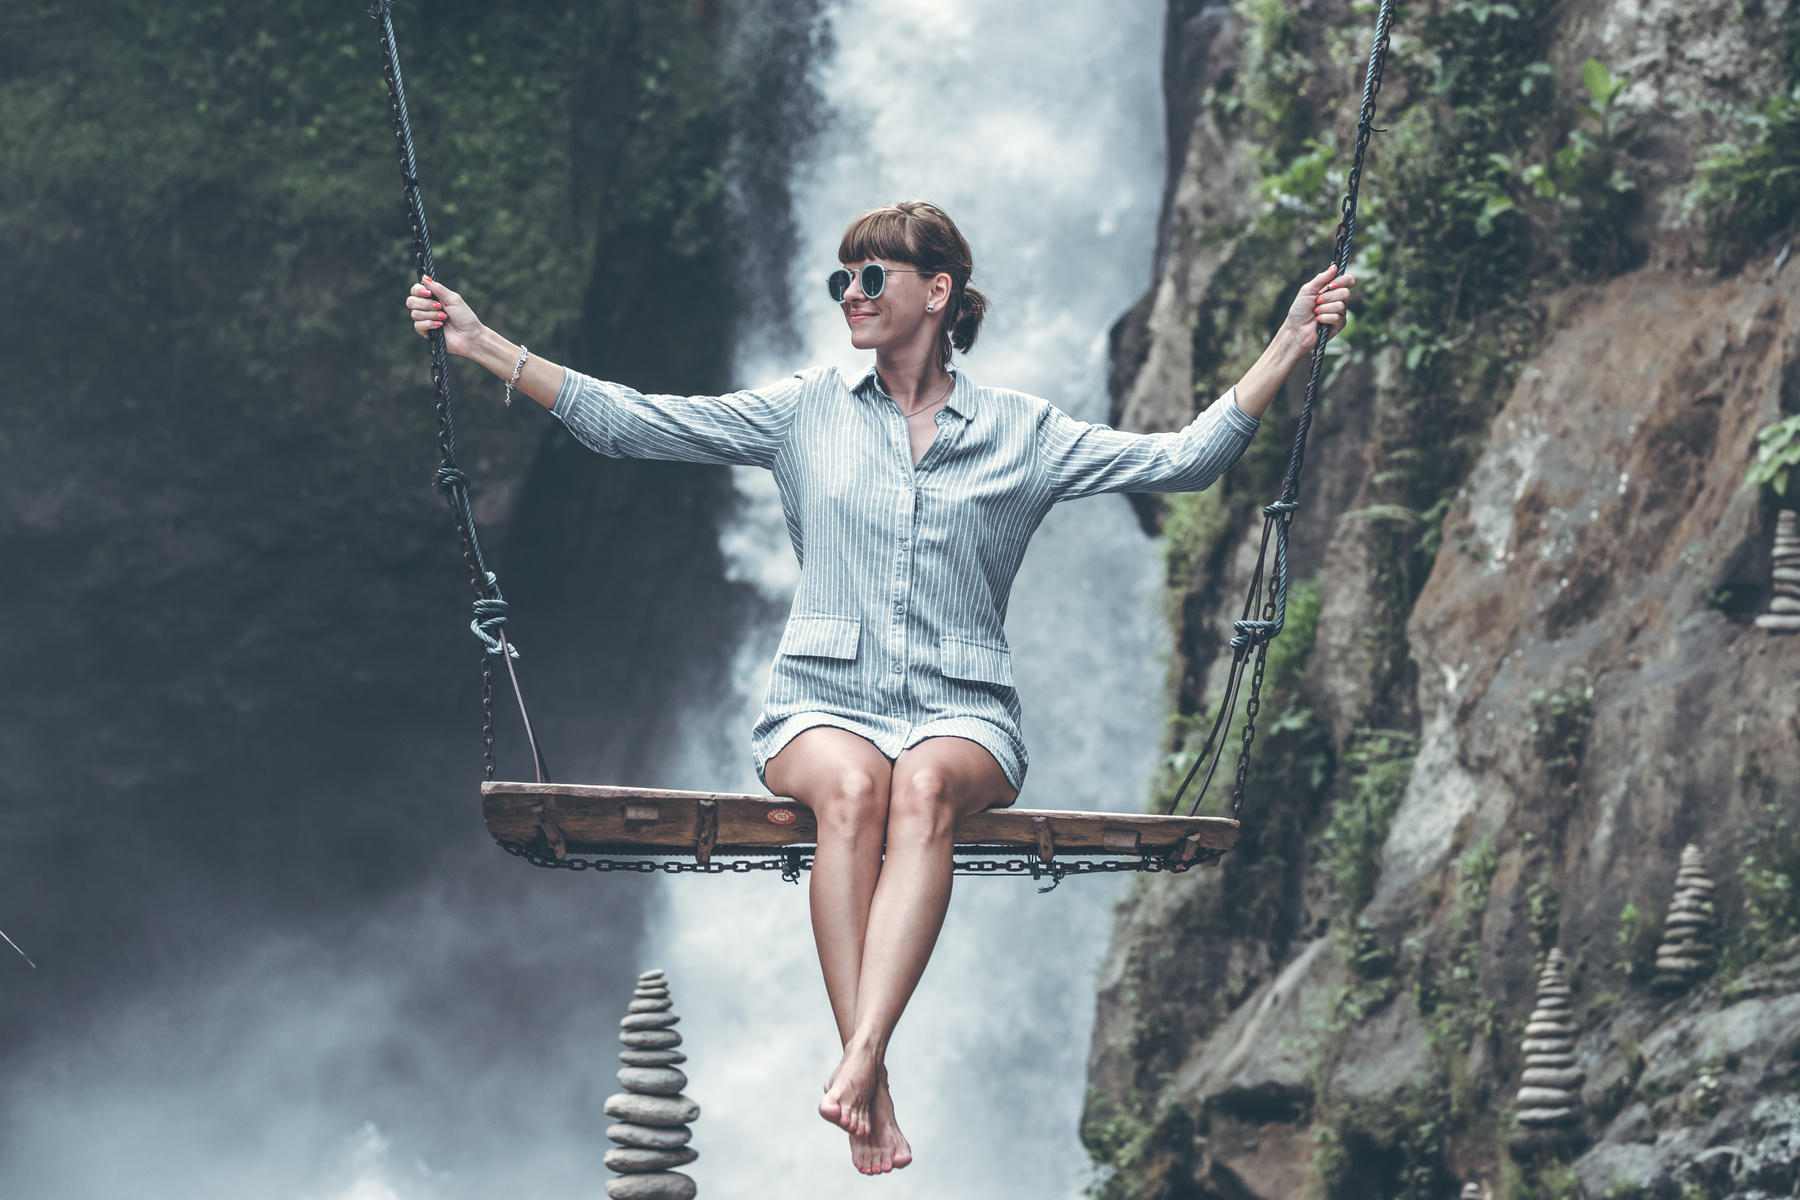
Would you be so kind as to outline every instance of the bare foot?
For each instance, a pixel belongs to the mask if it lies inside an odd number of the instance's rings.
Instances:
[[[817,1110],[824,1119],[844,1129],[853,1136],[868,1138],[873,1128],[872,1109],[881,1074],[881,1062],[871,1050],[854,1041],[845,1048],[843,1057],[827,1085]]]
[[[913,1160],[910,1146],[898,1126],[890,1091],[884,1070],[872,1111],[873,1125],[871,1133],[865,1137],[851,1136],[853,1163],[860,1172],[870,1175],[885,1173],[906,1167]]]

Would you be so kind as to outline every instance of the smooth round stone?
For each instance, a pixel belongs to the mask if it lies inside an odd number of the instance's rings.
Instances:
[[[657,1172],[653,1173],[621,1175],[606,1182],[607,1195],[613,1200],[693,1200],[697,1192],[697,1185],[691,1177],[675,1172]]]
[[[1525,1028],[1525,1036],[1529,1038],[1572,1037],[1574,1033],[1573,1029],[1565,1023],[1553,1021],[1530,1021]]]
[[[620,1027],[626,1030],[665,1029],[673,1026],[679,1022],[680,1016],[672,1011],[630,1014],[621,1020]]]
[[[1539,997],[1560,996],[1567,997],[1572,994],[1572,989],[1565,983],[1558,981],[1551,983],[1539,983],[1538,992]]]
[[[666,1170],[693,1162],[698,1158],[697,1152],[689,1147],[668,1150],[629,1148],[614,1149],[606,1152],[603,1159],[605,1166],[611,1170],[621,1173],[637,1173]]]
[[[1535,1068],[1556,1068],[1574,1066],[1578,1060],[1573,1053],[1534,1053],[1526,1056],[1526,1065],[1528,1069]]]
[[[1527,1037],[1521,1044],[1521,1051],[1527,1055],[1538,1054],[1562,1054],[1573,1051],[1573,1040],[1569,1038],[1539,1039]]]
[[[634,990],[634,996],[641,998],[667,998],[670,993],[670,989],[666,987],[648,987],[640,986]]]
[[[675,1065],[687,1061],[686,1053],[676,1050],[624,1050],[618,1056],[621,1063],[627,1066],[638,1066],[642,1067]]]
[[[1687,897],[1677,896],[1672,903],[1670,909],[1671,913],[1691,912],[1696,913],[1709,913],[1711,909],[1711,904],[1710,900],[1693,897]]]
[[[1702,968],[1703,963],[1697,959],[1687,958],[1658,958],[1655,964],[1655,970],[1681,974],[1697,971]]]
[[[653,1030],[622,1030],[619,1036],[622,1044],[635,1049],[668,1049],[680,1045],[682,1041],[682,1035],[674,1030],[663,1029]]]
[[[1522,1073],[1521,1082],[1525,1086],[1556,1088],[1579,1088],[1585,1081],[1585,1072],[1577,1068],[1528,1067]]]
[[[1800,599],[1786,595],[1777,595],[1771,598],[1769,608],[1772,613],[1785,614],[1800,613]]]
[[[1753,623],[1759,628],[1775,631],[1789,631],[1800,630],[1800,613],[1792,614],[1782,614],[1771,613],[1759,615],[1755,618]]]
[[[1785,582],[1800,582],[1800,568],[1775,568],[1772,573],[1774,580]]]
[[[687,1083],[686,1074],[670,1066],[627,1066],[617,1072],[618,1083],[628,1091],[641,1094],[672,1096],[680,1093]]]
[[[669,1010],[672,1006],[672,1001],[665,999],[635,999],[628,1005],[628,1013],[633,1014],[663,1011]]]
[[[1518,1115],[1518,1122],[1522,1125],[1536,1127],[1556,1126],[1574,1123],[1578,1116],[1578,1111],[1570,1106],[1561,1108],[1533,1108],[1521,1110]]]
[[[606,1135],[610,1140],[624,1145],[648,1149],[675,1149],[687,1144],[693,1134],[688,1126],[659,1127],[620,1122],[607,1128]]]
[[[1576,1101],[1576,1095],[1564,1089],[1539,1086],[1525,1086],[1518,1089],[1517,1102],[1522,1106],[1540,1108],[1558,1108],[1572,1106]]]
[[[1540,1004],[1532,1013],[1528,1020],[1533,1021],[1547,1020],[1554,1021],[1567,1021],[1572,1010],[1566,1003],[1556,1002],[1548,1004]]]
[[[687,1096],[656,1096],[625,1093],[608,1097],[604,1103],[604,1113],[619,1120],[635,1124],[670,1127],[691,1124],[700,1114],[700,1106]]]
[[[666,973],[664,969],[658,968],[642,971],[638,978],[641,980],[661,979],[665,977]]]

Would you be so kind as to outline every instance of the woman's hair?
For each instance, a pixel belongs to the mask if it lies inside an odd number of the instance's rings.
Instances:
[[[908,263],[928,275],[949,274],[953,283],[940,330],[940,358],[947,364],[952,348],[966,353],[974,346],[988,303],[984,294],[970,284],[972,254],[967,242],[947,213],[927,202],[915,200],[896,203],[867,211],[850,224],[840,244],[838,259],[846,263],[877,259]]]

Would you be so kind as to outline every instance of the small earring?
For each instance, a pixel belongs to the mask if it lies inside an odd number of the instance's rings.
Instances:
[[[926,310],[929,314],[934,311],[934,304],[928,304]]]

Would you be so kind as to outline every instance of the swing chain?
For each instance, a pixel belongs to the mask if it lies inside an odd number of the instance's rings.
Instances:
[[[1265,523],[1258,555],[1241,618],[1233,623],[1233,660],[1211,732],[1168,805],[1168,813],[1176,812],[1203,764],[1208,766],[1190,807],[1190,815],[1199,812],[1224,748],[1221,736],[1233,714],[1248,655],[1255,654],[1231,805],[1231,816],[1239,818],[1247,789],[1250,750],[1254,741],[1269,644],[1283,629],[1289,582],[1289,527],[1296,509],[1299,481],[1332,327],[1317,324],[1308,379],[1279,500],[1264,507]],[[1333,260],[1340,275],[1347,270],[1354,243],[1358,199],[1370,135],[1379,131],[1372,123],[1391,37],[1394,0],[1381,0],[1364,80],[1353,159],[1340,209],[1342,214],[1334,239]],[[1265,594],[1265,566],[1272,537],[1276,556]]]
[[[460,546],[475,598],[472,628],[488,649],[482,656],[482,728],[484,780],[496,778],[493,717],[492,655],[505,660],[539,782],[548,782],[549,772],[534,737],[518,679],[507,656],[519,657],[503,631],[507,609],[493,573],[488,570],[479,540],[469,493],[469,477],[458,468],[455,428],[451,400],[447,342],[443,329],[432,330],[428,337],[441,462],[433,482],[444,492],[454,515]],[[368,13],[377,23],[391,119],[403,184],[403,203],[411,235],[412,254],[419,277],[435,277],[434,258],[419,183],[416,158],[392,23],[392,0],[373,0]]]
[[[679,860],[584,858],[571,855],[558,860],[547,848],[500,842],[502,850],[537,867],[578,872],[689,875],[742,875],[779,870],[784,881],[798,884],[802,873],[811,869],[814,857],[797,848],[785,851],[778,857],[706,862]],[[1223,850],[1203,849],[1185,863],[1149,854],[1136,859],[1090,860],[1053,860],[1047,865],[1034,856],[953,859],[953,873],[960,876],[1027,876],[1033,880],[1050,879],[1048,886],[1039,889],[1041,894],[1052,890],[1066,877],[1104,874],[1167,873],[1177,874],[1220,860]]]

